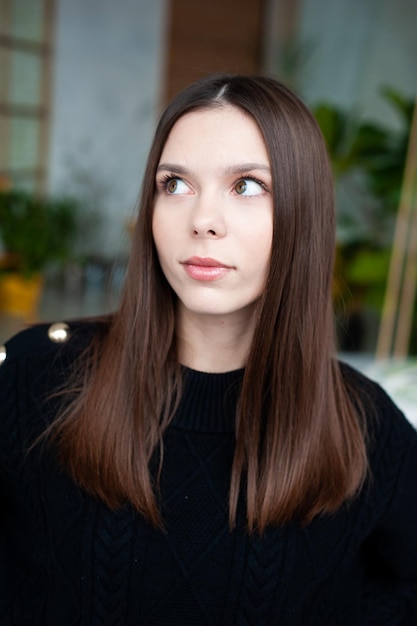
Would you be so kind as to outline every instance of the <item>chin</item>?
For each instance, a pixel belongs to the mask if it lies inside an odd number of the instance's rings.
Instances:
[[[180,306],[188,315],[206,317],[225,317],[236,316],[237,318],[241,317],[245,319],[252,315],[256,303],[243,304],[238,306],[234,303],[229,305],[225,302],[223,297],[222,301],[210,302],[182,301]]]

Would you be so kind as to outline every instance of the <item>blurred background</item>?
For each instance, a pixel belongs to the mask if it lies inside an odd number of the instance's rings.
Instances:
[[[213,71],[266,72],[291,86],[312,109],[326,137],[335,175],[337,193],[338,239],[334,294],[339,350],[358,359],[376,355],[411,357],[417,354],[416,273],[417,242],[415,104],[417,80],[417,1],[409,0],[118,0],[0,0],[0,344],[29,321],[59,320],[110,311],[117,305],[129,250],[129,235],[147,154],[159,113],[179,90],[193,80]]]

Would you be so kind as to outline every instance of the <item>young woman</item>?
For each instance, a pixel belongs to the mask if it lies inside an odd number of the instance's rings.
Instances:
[[[41,325],[20,333],[3,348],[0,372],[0,471],[1,491],[0,624],[16,626],[122,625],[324,625],[416,625],[417,617],[417,434],[380,388],[335,358],[331,294],[335,222],[332,179],[323,139],[310,112],[287,88],[269,78],[221,75],[193,84],[175,99],[162,116],[150,151],[126,281],[119,309],[108,318],[47,326]]]

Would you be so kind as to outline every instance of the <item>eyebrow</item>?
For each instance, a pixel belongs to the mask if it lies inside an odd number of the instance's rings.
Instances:
[[[257,170],[264,171],[269,174],[272,172],[268,164],[257,162],[249,162],[247,163],[241,163],[233,164],[228,166],[223,170],[225,175],[242,174],[252,170]],[[180,174],[187,174],[191,173],[191,170],[183,166],[177,164],[167,163],[160,163],[157,168],[157,172],[160,171],[171,171]]]

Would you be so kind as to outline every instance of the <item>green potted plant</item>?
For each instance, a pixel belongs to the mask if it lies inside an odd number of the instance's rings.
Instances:
[[[0,309],[11,314],[18,314],[29,317],[35,314],[43,281],[43,272],[51,264],[62,263],[70,258],[77,231],[77,206],[74,200],[67,198],[42,198],[22,190],[5,190],[0,193],[0,239],[3,251],[0,260]]]
[[[368,307],[379,316],[381,310],[385,289],[391,251],[393,227],[400,196],[412,116],[415,102],[391,88],[386,87],[380,92],[389,105],[394,108],[402,123],[398,130],[393,130],[377,123],[358,120],[354,115],[328,103],[321,103],[315,107],[314,113],[326,139],[338,190],[349,188],[350,197],[348,202],[338,204],[338,240],[335,285],[336,311],[344,320],[343,325],[349,325],[351,317],[358,328],[364,309]],[[357,193],[353,198],[352,189]]]

